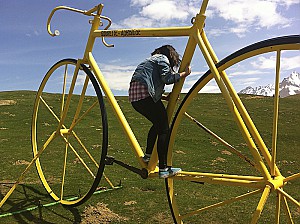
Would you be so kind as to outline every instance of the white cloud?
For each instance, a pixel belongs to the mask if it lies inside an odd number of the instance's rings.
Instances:
[[[227,33],[228,31],[229,30],[218,28],[219,29],[215,28],[212,28],[214,29],[209,29],[206,33],[210,36],[216,36],[214,37],[220,36]]]
[[[131,5],[132,5],[135,6],[133,5],[144,6],[149,4],[154,0],[131,0]]]
[[[28,36],[26,37],[40,36],[40,31],[36,30],[31,30],[33,31],[30,31],[24,35]]]
[[[167,20],[176,19],[183,20],[187,18],[189,14],[187,10],[186,12],[186,7],[183,7],[183,5],[177,2],[168,0],[161,0],[159,1],[155,1],[143,7],[140,13],[143,16],[154,19],[155,20]]]
[[[259,56],[256,61],[251,62],[251,64],[254,68],[263,69],[275,69],[276,63],[276,56],[271,56],[269,57]],[[280,66],[282,70],[292,70],[300,67],[300,55],[296,56],[290,57],[281,57]]]
[[[132,16],[127,18],[122,21],[118,24],[114,24],[113,23],[112,28],[116,29],[121,28],[130,28],[147,27],[152,27],[154,24],[154,20],[144,17],[138,15],[134,15]]]
[[[230,32],[235,34],[239,37],[243,37],[246,36],[247,30],[248,32],[249,27],[248,27],[244,24],[239,24],[235,27],[233,27],[229,29]]]
[[[216,80],[213,80],[211,81],[201,89],[200,93],[220,93],[220,90],[216,82],[214,81]]]
[[[172,0],[131,0],[131,6],[137,10],[136,14],[133,15],[125,19],[114,26],[114,28],[119,27],[124,27],[124,26],[133,28],[136,27],[160,27],[178,24],[186,20],[191,18],[196,15],[200,8],[199,1],[193,0],[184,0],[180,1]]]
[[[241,86],[243,87],[256,85],[255,84],[260,80],[262,79],[258,77],[251,77],[249,78],[238,79],[234,80],[234,81],[233,85],[237,87]]]
[[[273,1],[278,3],[279,4],[284,6],[289,7],[294,4],[299,4],[300,3],[299,0],[273,0]]]
[[[133,73],[135,69],[135,66],[124,66],[108,64],[102,64],[98,67],[100,67],[103,74],[110,88],[115,90],[122,91],[126,91],[128,90],[130,81]]]
[[[291,25],[292,20],[284,16],[281,11],[284,11],[283,7],[287,8],[294,4],[299,4],[299,0],[291,0],[287,1],[279,0],[251,0],[253,1],[245,0],[211,0],[209,3],[210,14],[215,17],[220,17],[234,24],[229,30],[233,33],[237,34],[239,37],[243,37],[250,27],[256,29],[276,27],[286,27]]]
[[[246,68],[243,68],[243,69],[232,72],[228,72],[227,75],[230,77],[235,77],[244,76],[255,75],[266,74],[266,72],[259,70],[250,70]]]

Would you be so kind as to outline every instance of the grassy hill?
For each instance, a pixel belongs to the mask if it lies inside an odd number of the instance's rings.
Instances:
[[[112,223],[172,223],[165,190],[164,181],[157,179],[142,179],[137,175],[115,165],[107,167],[105,172],[109,179],[117,186],[120,181],[123,188],[95,195],[86,204],[73,208],[67,208],[60,205],[39,208],[31,211],[0,218],[0,223],[92,223],[100,220],[104,217]],[[11,185],[18,177],[32,159],[31,142],[31,121],[35,92],[27,91],[17,91],[13,92],[0,92],[0,151],[1,155],[0,164],[1,168],[0,173],[0,191],[3,198]],[[178,133],[174,148],[175,153],[174,158],[175,164],[186,170],[200,170],[204,172],[215,172],[254,175],[258,173],[250,166],[227,150],[213,138],[202,132],[192,123],[188,119],[184,119]],[[299,126],[300,120],[300,94],[282,99],[280,99],[280,114],[278,156],[278,164],[284,177],[300,171],[299,142],[300,130]],[[252,160],[252,156],[248,152],[235,124],[220,94],[203,94],[195,100],[189,109],[191,115],[199,114],[202,123],[208,126]],[[1,209],[1,214],[17,211],[35,206],[40,203],[44,205],[53,202],[44,189],[39,179],[36,170],[33,166],[22,182]],[[190,223],[248,223],[250,215],[254,210],[259,199],[255,198],[251,200],[219,208],[210,213],[203,213],[196,219],[190,221]],[[272,130],[273,101],[271,97],[245,96],[242,99],[267,145],[272,144],[270,134]],[[107,102],[109,133],[109,145],[108,154],[137,167],[132,151],[120,126]],[[210,202],[221,199],[229,195],[235,195],[237,191],[246,190],[206,184],[202,185],[183,184],[182,189],[187,192],[194,192],[204,205]],[[145,140],[150,123],[133,110],[126,97],[117,97],[118,101],[135,133],[138,140],[144,149]],[[275,207],[274,196],[267,201],[260,223],[272,223],[274,219]],[[299,179],[288,186],[289,192],[300,201],[300,183]],[[291,204],[292,213],[295,223],[300,223],[300,210]],[[187,197],[184,207],[193,206],[194,200]],[[288,223],[283,215],[282,223]],[[102,180],[101,185],[107,186],[106,182]]]

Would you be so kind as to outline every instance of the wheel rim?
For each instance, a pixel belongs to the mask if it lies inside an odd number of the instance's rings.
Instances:
[[[34,112],[32,126],[32,142],[34,155],[41,154],[36,161],[36,165],[39,176],[44,186],[53,199],[60,202],[65,205],[78,205],[84,202],[94,193],[101,179],[104,168],[104,161],[107,151],[107,123],[104,105],[100,88],[91,72],[83,65],[81,65],[78,73],[75,72],[77,61],[70,59],[65,59],[55,64],[47,73],[42,82],[38,91],[34,108]],[[81,99],[80,94],[84,96]]]
[[[210,216],[201,211],[208,210],[222,206],[230,203],[230,206],[222,209],[227,209],[231,206],[232,210],[244,205],[239,203],[237,207],[234,207],[236,203],[231,204],[234,198],[238,197],[245,198],[250,198],[255,202],[250,211],[246,211],[243,208],[241,214],[246,217],[245,213],[249,213],[248,218],[255,224],[260,217],[260,213],[257,208],[263,209],[265,201],[271,201],[272,197],[276,211],[272,211],[273,219],[280,223],[280,213],[285,213],[288,220],[293,220],[292,216],[290,212],[290,208],[299,208],[299,203],[294,198],[295,194],[290,197],[286,192],[296,193],[294,189],[288,189],[287,182],[292,181],[295,183],[299,182],[299,174],[297,170],[293,171],[281,170],[276,173],[269,183],[265,178],[261,176],[260,171],[252,166],[253,157],[242,150],[243,146],[239,144],[242,140],[228,136],[225,140],[231,144],[239,147],[237,151],[243,151],[242,160],[248,165],[239,173],[235,170],[231,170],[223,164],[229,163],[236,166],[240,163],[227,159],[234,153],[227,149],[223,146],[218,149],[220,153],[211,155],[211,158],[205,158],[205,152],[199,149],[198,153],[203,156],[200,158],[190,150],[186,149],[184,141],[192,145],[193,139],[188,138],[190,127],[186,120],[192,120],[185,113],[189,114],[193,118],[198,121],[202,122],[217,133],[219,129],[231,127],[226,132],[237,133],[240,131],[232,129],[231,123],[235,123],[235,119],[230,119],[225,123],[222,121],[228,119],[227,115],[217,121],[213,121],[209,120],[209,116],[214,118],[218,115],[212,113],[216,110],[223,111],[220,106],[220,102],[208,106],[205,110],[207,110],[206,115],[204,110],[205,100],[200,101],[202,97],[198,93],[201,89],[205,87],[213,77],[209,70],[192,88],[182,102],[173,122],[170,140],[169,160],[187,170],[194,170],[198,172],[199,179],[191,174],[192,178],[188,178],[189,174],[183,173],[175,178],[166,180],[166,186],[167,194],[173,218],[176,223],[182,223],[185,221],[196,222],[200,217],[204,217],[203,222],[207,221],[211,221],[215,219],[221,221],[224,213],[231,213],[231,223],[239,223],[240,220],[235,219],[236,212],[230,212],[219,209],[215,209]],[[281,52],[283,50],[299,50],[299,36],[288,39],[286,36],[275,45],[266,42],[260,43],[251,50],[242,50],[240,54],[234,54],[218,63],[219,70],[224,70],[231,66],[244,60],[260,54],[275,51]],[[219,183],[212,181],[213,178],[206,178],[205,175],[201,179],[199,173],[203,170],[214,173],[218,173],[224,169],[221,173],[228,174],[243,175],[241,176],[249,175],[254,182],[260,182],[262,186],[242,187],[244,186],[235,187],[235,192],[230,192],[229,187],[224,187],[225,183]],[[202,140],[209,137],[200,134],[196,139],[201,142],[196,144],[208,149],[213,148],[218,148],[215,144],[221,145],[216,139],[206,143]],[[272,136],[276,134],[273,128],[274,124],[281,125],[278,118],[270,122],[269,133],[264,131],[268,129],[264,127],[258,127],[262,134],[263,139],[267,138],[268,134]],[[267,106],[273,111],[274,100],[270,100],[262,104],[265,110],[270,110]],[[221,184],[217,188],[213,185],[205,192],[203,185],[199,184],[201,181],[211,184]],[[251,110],[251,103],[247,103],[247,97],[243,97],[242,101],[246,104],[247,109],[250,108],[250,114],[257,112],[255,108]],[[198,161],[214,163],[219,165],[218,171],[214,166],[208,171],[209,164],[200,164]],[[197,100],[199,106],[198,111],[189,111],[192,106]],[[267,161],[266,163],[271,174],[271,159],[263,155]],[[285,150],[283,145],[276,140],[278,150]],[[273,142],[268,139],[265,144],[272,146]],[[260,118],[254,118],[254,123],[258,123]],[[293,139],[295,148],[297,145],[297,139]],[[255,180],[256,177],[262,178],[265,181]],[[271,192],[275,192],[275,196],[268,196]],[[213,200],[214,194],[220,198]],[[192,165],[185,164],[185,161],[189,161]],[[275,182],[280,182],[280,186],[276,186]],[[224,222],[228,221],[228,217],[222,220]],[[197,116],[200,110],[203,115]],[[286,100],[282,100],[282,104],[286,104]],[[266,206],[265,210],[268,210],[270,206]],[[277,138],[283,139],[282,135]],[[300,161],[293,161],[299,164]],[[299,216],[295,215],[298,221]],[[270,116],[275,116],[272,112]],[[266,113],[262,110],[261,114]],[[292,117],[297,120],[296,116]],[[222,193],[218,193],[221,189]],[[220,201],[224,201],[223,205]]]

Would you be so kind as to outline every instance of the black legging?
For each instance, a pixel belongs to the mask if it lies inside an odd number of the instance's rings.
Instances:
[[[153,125],[150,129],[148,133],[147,142],[146,153],[151,155],[157,136],[158,138],[157,145],[157,149],[159,161],[159,168],[162,169],[167,167],[167,157],[169,134],[169,128],[167,114],[166,110],[161,100],[155,103],[150,96],[146,98],[138,101],[132,102],[134,109],[145,117],[150,121],[151,121]]]

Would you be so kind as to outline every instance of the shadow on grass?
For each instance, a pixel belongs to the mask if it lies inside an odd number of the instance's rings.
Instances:
[[[81,223],[81,216],[78,208],[70,207],[63,206],[58,202],[53,201],[48,194],[37,188],[29,185],[20,184],[13,193],[4,204],[0,210],[0,223],[40,223],[44,224],[57,223]],[[6,195],[1,192],[1,200]],[[10,189],[10,185],[6,185],[1,188],[6,187]]]

